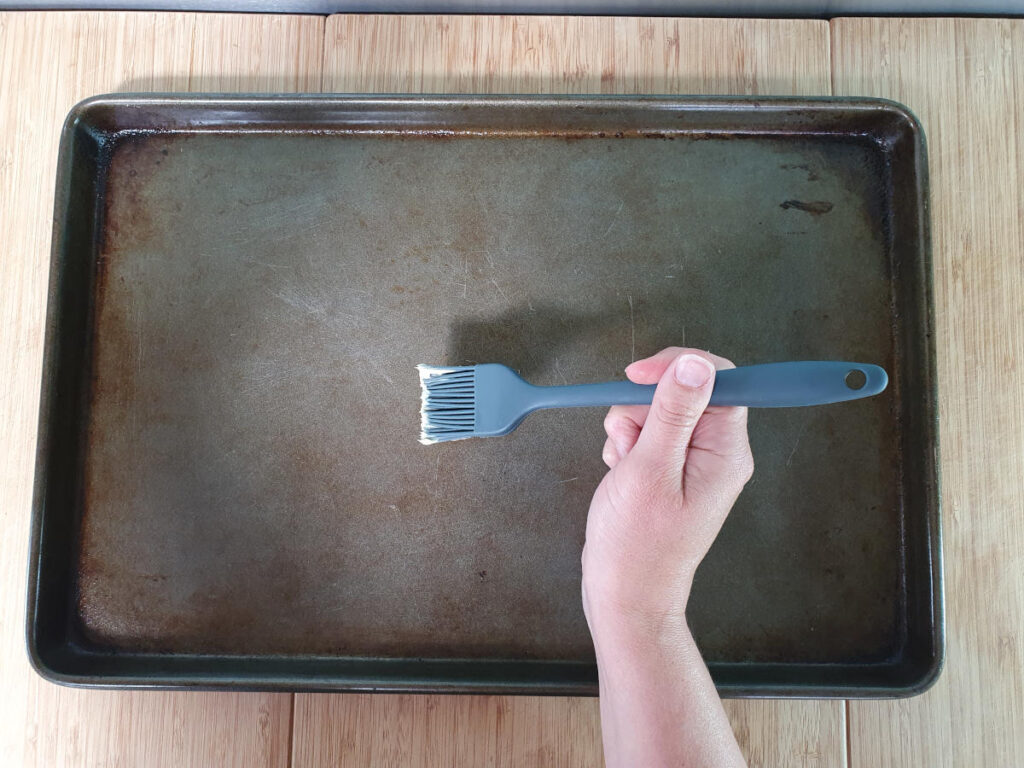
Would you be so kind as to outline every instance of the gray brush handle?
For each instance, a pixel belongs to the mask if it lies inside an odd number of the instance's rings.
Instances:
[[[755,365],[717,371],[710,405],[726,406],[769,407],[790,407],[820,405],[860,399],[878,394],[886,388],[888,380],[885,370],[876,365],[835,361],[801,361]],[[537,387],[534,408],[628,405],[649,405],[653,400],[655,385],[641,385],[626,381],[611,382],[563,386]]]

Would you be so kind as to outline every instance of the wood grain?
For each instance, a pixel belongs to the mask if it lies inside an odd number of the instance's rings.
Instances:
[[[824,21],[634,18],[471,16],[369,16],[339,15],[328,18],[326,30],[323,90],[339,92],[478,93],[819,94],[830,93],[828,30]]]
[[[598,707],[596,699],[477,696],[296,695],[293,766],[303,768],[334,766],[485,766],[495,768],[522,766],[593,766],[602,764]],[[842,703],[759,701],[727,701],[727,709],[750,766],[844,766],[844,728],[836,713]]]
[[[948,649],[945,669],[934,689],[919,698],[894,702],[855,702],[850,705],[851,766],[1012,766],[1024,761],[1024,483],[1024,393],[1020,372],[1024,354],[1024,246],[1021,221],[1024,202],[1024,100],[1024,24],[1015,20],[842,20],[832,22],[835,93],[885,96],[905,103],[921,118],[929,142],[936,293]]]
[[[44,683],[28,666],[23,634],[26,561],[57,141],[63,117],[76,101],[93,94],[117,90],[314,90],[319,89],[323,18],[164,14],[0,13],[0,259],[0,487],[0,676],[4,687],[0,710],[0,764],[15,766],[286,766],[288,759],[291,695],[80,691]]]
[[[293,766],[307,768],[314,766],[477,766],[490,768],[520,766],[597,765],[602,761],[596,700],[579,698],[383,695],[296,695]]]
[[[828,31],[825,22],[796,21],[641,19],[635,18],[342,16],[327,19],[323,90],[341,92],[624,93],[724,93],[825,94],[830,93]],[[297,695],[293,765],[305,768],[339,765],[525,765],[590,766],[602,763],[597,700],[566,699]],[[845,714],[842,702],[729,701],[726,708],[752,766],[840,766],[845,764]]]

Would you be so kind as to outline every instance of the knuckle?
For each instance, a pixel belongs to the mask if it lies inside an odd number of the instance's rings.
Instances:
[[[610,436],[618,427],[623,417],[613,409],[610,409],[606,415],[603,422],[603,427],[606,433]]]
[[[618,457],[613,446],[609,443],[606,443],[602,452],[602,460],[610,469],[618,462]]]
[[[755,464],[753,456],[748,445],[739,455],[737,461],[737,467],[739,475],[743,485],[750,481],[753,475],[755,468]]]
[[[748,445],[743,444],[721,455],[722,462],[719,466],[719,481],[726,488],[738,494],[753,476],[754,466],[754,461]]]
[[[725,419],[727,426],[733,429],[741,429],[745,431],[746,425],[748,418],[748,409],[744,407],[727,407],[725,410]]]
[[[661,400],[656,408],[652,408],[653,415],[657,421],[666,426],[679,429],[693,427],[700,415],[701,411],[691,403],[669,400]]]

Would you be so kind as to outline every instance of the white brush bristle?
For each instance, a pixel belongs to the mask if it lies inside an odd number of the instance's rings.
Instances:
[[[439,367],[420,364],[417,368],[421,385],[421,430],[419,442],[425,445],[468,438],[474,436],[475,422],[474,414],[475,402],[474,367]]]

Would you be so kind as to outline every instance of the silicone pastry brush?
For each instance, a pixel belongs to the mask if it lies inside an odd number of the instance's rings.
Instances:
[[[539,409],[573,407],[651,404],[656,385],[641,385],[626,381],[560,386],[535,386],[525,381],[507,366],[492,363],[461,367],[417,366],[421,383],[421,443],[426,444],[470,438],[505,435],[514,430],[529,413]],[[886,389],[888,378],[885,370],[877,365],[832,361],[802,361],[755,365],[717,371],[710,405],[765,407],[791,407],[830,404],[873,396]]]

